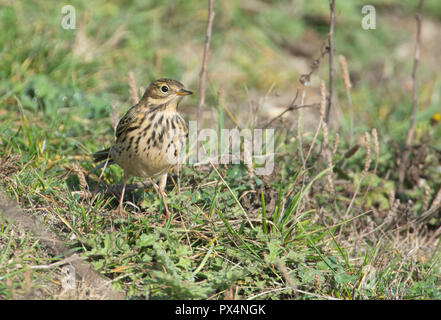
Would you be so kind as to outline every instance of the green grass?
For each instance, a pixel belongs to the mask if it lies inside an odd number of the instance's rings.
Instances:
[[[237,299],[440,299],[440,244],[435,232],[440,226],[439,210],[428,212],[424,201],[433,201],[440,186],[441,125],[430,125],[430,117],[439,110],[440,96],[439,67],[429,48],[423,55],[419,72],[420,100],[415,143],[419,147],[413,154],[414,176],[425,181],[430,196],[409,177],[397,207],[391,207],[389,197],[397,188],[396,160],[407,132],[412,92],[406,87],[412,66],[412,54],[405,60],[398,59],[395,51],[402,43],[413,43],[415,1],[370,1],[377,9],[377,30],[365,31],[360,28],[362,1],[337,1],[336,54],[346,55],[353,82],[351,94],[356,117],[354,134],[350,137],[348,104],[338,62],[336,66],[336,108],[330,138],[333,145],[337,131],[341,138],[333,155],[335,194],[327,186],[328,171],[317,166],[322,133],[312,147],[312,153],[303,165],[296,129],[288,131],[296,118],[274,123],[277,149],[274,172],[269,176],[250,177],[246,165],[184,166],[174,180],[180,188],[169,179],[167,203],[176,222],[160,226],[164,216],[162,201],[153,190],[130,191],[126,199],[127,219],[113,214],[118,200],[106,193],[83,199],[77,191],[85,191],[73,163],[79,165],[91,189],[120,183],[124,172],[117,166],[108,167],[103,174],[95,169],[89,155],[114,141],[111,120],[113,104],[121,116],[131,105],[126,74],[132,70],[140,87],[161,76],[179,79],[189,88],[197,89],[207,12],[204,1],[73,1],[77,16],[77,30],[61,29],[61,3],[49,7],[45,1],[18,1],[1,6],[0,15],[0,118],[0,186],[11,199],[53,231],[74,252],[80,253],[99,273],[112,281],[112,287],[131,299],[221,299],[231,295]],[[277,97],[289,102],[295,95],[302,64],[311,65],[328,33],[328,1],[260,1],[248,2],[216,1],[216,12],[208,68],[207,113],[212,114],[206,125],[232,129],[233,122],[223,108],[227,107],[242,126],[260,127],[270,119],[265,108],[280,107]],[[30,298],[55,299],[61,297],[61,266],[40,268],[65,258],[53,255],[32,232],[18,231],[9,219],[0,217],[0,299]],[[371,150],[372,163],[365,177],[361,178],[366,152],[363,146],[352,156],[344,156],[360,136],[376,127],[380,138],[380,157]],[[316,110],[304,109],[303,154],[309,152],[318,119]],[[327,79],[327,62],[325,57],[307,92],[308,103],[318,102],[318,76]],[[424,16],[441,29],[441,5],[436,2],[428,2]],[[183,101],[182,113],[187,120],[195,120],[197,94]],[[312,54],[305,57],[291,55],[289,48],[306,44],[318,39]],[[267,103],[256,112],[257,123],[250,123],[250,105],[259,104],[272,86]],[[346,212],[358,184],[360,188],[350,212]],[[400,17],[403,26],[395,26],[392,17]]]

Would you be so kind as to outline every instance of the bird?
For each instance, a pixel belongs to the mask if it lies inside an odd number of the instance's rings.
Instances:
[[[93,154],[94,162],[101,162],[106,161],[108,165],[117,163],[124,171],[123,184],[120,197],[118,210],[121,216],[127,214],[123,208],[123,200],[127,182],[131,176],[154,179],[159,178],[159,186],[155,185],[162,197],[167,219],[171,216],[165,199],[165,189],[168,173],[171,167],[176,165],[185,149],[186,141],[188,134],[188,127],[185,120],[178,112],[178,105],[184,97],[193,93],[192,91],[185,89],[184,85],[178,81],[166,78],[161,78],[151,83],[146,89],[142,97],[137,104],[131,107],[119,121],[115,133],[116,139],[112,146]]]

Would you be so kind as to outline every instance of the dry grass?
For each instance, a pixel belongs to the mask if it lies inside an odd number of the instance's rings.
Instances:
[[[402,81],[404,67],[395,62],[387,30],[378,30],[392,59],[379,66],[366,60],[358,42],[348,42],[351,26],[346,9],[336,1],[337,20],[327,18],[329,11],[306,17],[291,16],[285,2],[270,4],[264,2],[242,3],[225,0],[206,8],[193,1],[171,8],[163,4],[146,11],[125,13],[141,23],[122,22],[119,17],[81,17],[91,25],[72,36],[73,55],[65,53],[46,39],[30,41],[27,53],[12,52],[16,57],[32,56],[32,60],[5,63],[1,73],[11,86],[1,99],[0,123],[3,133],[0,152],[0,179],[8,198],[1,202],[0,255],[1,298],[80,299],[135,298],[170,299],[389,299],[440,298],[440,219],[439,150],[435,141],[440,134],[436,123],[417,119],[415,140],[404,177],[404,192],[397,192],[397,161],[407,116],[393,106],[406,105],[408,96]],[[140,90],[135,82],[166,75],[180,79],[191,87],[200,82],[204,121],[214,128],[275,128],[275,171],[267,176],[256,176],[256,163],[247,163],[243,154],[239,165],[199,164],[176,169],[167,188],[173,219],[160,226],[162,204],[151,190],[151,184],[135,181],[127,187],[129,216],[123,220],[112,215],[122,173],[118,167],[93,168],[89,154],[111,141],[121,110],[137,102]],[[421,83],[423,100],[436,98],[436,83],[421,63],[428,85]],[[299,20],[308,22],[305,38],[293,38]],[[383,47],[366,32],[360,36],[380,53]],[[333,75],[333,53],[339,54],[341,78]],[[195,119],[194,99],[182,109],[190,120]],[[320,31],[333,20],[338,34],[327,34]],[[41,53],[34,47],[47,42],[48,54]],[[103,21],[110,22],[101,35]],[[330,76],[328,91],[323,80]],[[72,74],[68,81],[59,74]],[[73,281],[71,265],[78,276]],[[95,18],[101,25],[93,30]],[[326,121],[332,105],[332,119]],[[395,73],[388,78],[389,66]]]
[[[57,256],[60,261],[49,265],[27,266],[31,269],[55,269],[61,266],[65,266],[60,271],[67,270],[66,267],[72,267],[76,274],[74,280],[75,286],[68,288],[62,285],[53,287],[51,291],[46,288],[47,292],[42,296],[40,291],[34,291],[30,276],[30,271],[27,271],[24,285],[26,289],[20,294],[20,298],[29,299],[53,298],[62,299],[88,299],[111,300],[124,298],[124,294],[114,291],[111,287],[111,281],[103,279],[96,271],[93,266],[85,261],[80,255],[70,252],[70,250],[59,237],[44,224],[36,218],[26,213],[10,200],[7,197],[4,193],[0,193],[0,211],[2,219],[6,219],[13,224],[17,231],[31,234],[34,239],[40,243],[41,247],[41,251],[52,256]],[[58,283],[63,284],[63,279],[67,278],[63,273],[55,273],[54,277],[59,277]],[[18,300],[18,294],[12,293]]]

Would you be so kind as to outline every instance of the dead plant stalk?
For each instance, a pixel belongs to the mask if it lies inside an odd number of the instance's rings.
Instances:
[[[213,22],[215,13],[214,10],[214,0],[208,0],[208,21],[206,31],[205,42],[202,60],[202,65],[200,74],[199,95],[199,101],[197,111],[197,128],[199,133],[201,123],[202,109],[205,104],[206,79],[207,63],[212,31]],[[199,142],[197,145],[197,150],[199,150]]]
[[[330,0],[330,18],[329,41],[329,95],[325,119],[326,124],[329,125],[330,118],[330,114],[333,103],[334,77],[334,36],[335,14],[335,0]]]
[[[417,27],[416,42],[414,54],[414,59],[412,75],[413,89],[413,97],[411,114],[409,124],[409,128],[405,144],[405,149],[402,155],[398,171],[399,191],[402,191],[405,174],[406,169],[410,154],[415,130],[415,126],[418,103],[418,90],[417,73],[420,57],[421,32],[422,28],[423,9],[424,5],[424,0],[420,0],[419,6],[419,10],[416,16],[417,23]]]

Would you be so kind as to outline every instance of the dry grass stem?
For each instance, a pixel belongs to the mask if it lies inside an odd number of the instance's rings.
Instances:
[[[339,58],[339,62],[342,73],[342,76],[344,81],[347,98],[349,106],[350,126],[350,137],[352,140],[353,133],[354,119],[353,110],[353,106],[352,102],[351,93],[352,84],[350,79],[349,70],[348,70],[346,58],[342,55],[340,55]]]
[[[363,139],[363,144],[365,148],[365,161],[364,165],[363,174],[366,174],[369,170],[371,162],[371,153],[370,138],[370,134],[367,132],[365,132]]]
[[[118,108],[116,103],[115,102],[112,106],[112,110],[110,114],[110,118],[113,131],[114,131],[114,135],[116,134],[116,130],[118,125],[120,116],[119,115]]]
[[[298,288],[291,276],[290,276],[288,271],[286,267],[283,262],[279,259],[277,259],[276,264],[276,265],[278,268],[282,273],[288,286],[293,290],[293,295],[295,295]]]
[[[441,201],[441,188],[440,188],[437,193],[430,207],[430,210],[440,207]]]
[[[422,209],[423,212],[428,210],[429,206],[430,198],[430,190],[431,190],[429,185],[427,184],[425,184],[424,189],[424,197]]]
[[[313,148],[316,142],[318,135],[320,132],[324,122],[325,111],[326,105],[326,94],[324,97],[322,93],[323,91],[325,86],[324,81],[322,81],[320,90],[321,94],[321,98],[319,106],[320,115],[319,120],[319,122],[313,138],[309,149],[307,154],[305,158],[305,163],[306,163],[310,156]],[[319,154],[319,162],[317,167],[320,168],[321,166],[321,158]],[[320,149],[320,153],[321,155],[321,151]]]
[[[325,83],[322,79],[321,81],[320,86],[320,119],[325,119],[326,105],[326,90]]]
[[[361,185],[370,167],[371,161],[370,135],[367,131],[360,139],[360,145],[364,147],[365,149],[365,158],[364,167],[362,171],[354,193],[349,205],[346,211],[345,216],[347,216],[352,208],[356,198],[360,190]],[[368,189],[364,195],[362,202],[363,204],[366,197],[369,187]],[[389,195],[389,202],[392,202],[391,197],[391,195]]]
[[[72,166],[72,170],[77,176],[78,177],[81,189],[80,191],[73,192],[73,194],[79,194],[81,198],[88,198],[92,196],[91,192],[89,191],[89,187],[85,176],[83,170],[77,163],[73,163]]]
[[[392,208],[395,202],[395,191],[393,190],[391,190],[388,194],[389,207]]]
[[[379,144],[378,136],[376,128],[371,129],[371,133],[373,141],[373,147],[376,158],[375,160],[374,173],[376,174],[377,169],[380,155],[380,151]]]
[[[306,163],[304,154],[303,149],[303,141],[302,137],[303,133],[303,119],[302,110],[298,108],[297,113],[297,133],[298,147],[302,163],[303,170],[306,170]],[[306,92],[307,91],[303,90],[302,93],[300,104],[303,105],[305,100]]]
[[[328,125],[326,121],[322,122],[323,138],[322,145],[328,169],[329,167],[330,169],[327,174],[327,187],[333,194],[335,191],[334,185],[332,177],[332,156],[329,147]],[[320,118],[326,117],[325,113],[326,101],[326,90],[325,83],[322,79],[320,89],[321,100],[320,109]]]
[[[128,75],[128,82],[130,89],[130,94],[133,106],[134,104],[135,106],[138,102],[139,100],[138,93],[134,74],[131,70]]]
[[[339,62],[341,69],[346,91],[349,92],[352,87],[352,84],[350,78],[349,71],[347,66],[347,62],[345,56],[341,55],[339,55]]]
[[[336,133],[334,139],[334,141],[332,151],[332,155],[333,157],[336,153],[338,148],[339,142],[339,135],[340,134]]]

